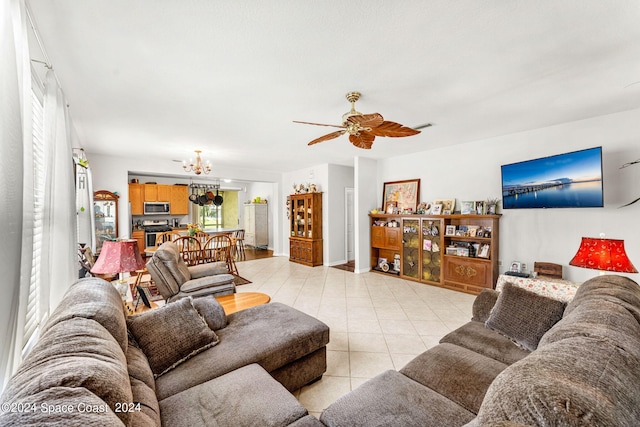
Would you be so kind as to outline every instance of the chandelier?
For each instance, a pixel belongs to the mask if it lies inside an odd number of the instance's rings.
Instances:
[[[187,172],[193,172],[197,175],[199,175],[203,172],[208,175],[211,171],[211,166],[210,161],[207,160],[206,164],[203,166],[202,160],[200,156],[201,150],[194,150],[196,153],[196,158],[195,163],[190,158],[188,166],[186,162],[187,161],[183,161],[183,169]]]

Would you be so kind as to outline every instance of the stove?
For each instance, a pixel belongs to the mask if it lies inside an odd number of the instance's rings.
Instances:
[[[173,228],[169,225],[169,220],[143,220],[142,227],[145,232],[145,247],[154,247],[156,244],[156,237],[158,233],[164,233],[162,232],[172,231]]]
[[[144,220],[142,224],[142,228],[147,232],[162,232],[171,231],[173,228],[169,224],[169,220]]]

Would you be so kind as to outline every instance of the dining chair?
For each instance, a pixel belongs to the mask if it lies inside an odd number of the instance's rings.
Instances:
[[[199,239],[195,237],[189,236],[181,236],[172,242],[176,244],[184,262],[189,266],[197,265],[198,264],[203,263],[202,256],[202,245]]]
[[[202,251],[202,257],[205,262],[210,262],[221,261],[225,261],[230,273],[238,275],[237,267],[234,261],[234,247],[229,236],[225,234],[210,236]]]

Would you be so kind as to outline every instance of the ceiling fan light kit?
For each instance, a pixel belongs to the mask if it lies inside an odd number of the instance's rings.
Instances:
[[[332,125],[308,122],[294,121],[296,123],[308,124],[322,126],[336,127],[342,129],[317,138],[307,144],[310,145],[336,138],[348,132],[350,142],[358,148],[367,149],[371,148],[376,136],[383,137],[405,137],[418,134],[421,131],[407,127],[395,122],[384,120],[383,116],[379,113],[367,114],[362,114],[355,109],[355,102],[361,97],[361,93],[353,91],[346,94],[346,98],[351,104],[351,110],[342,116],[343,121],[341,125]]]

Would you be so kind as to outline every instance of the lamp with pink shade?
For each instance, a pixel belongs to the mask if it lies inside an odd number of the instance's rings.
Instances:
[[[112,274],[119,273],[120,279],[115,285],[124,301],[127,300],[130,292],[128,282],[123,279],[123,273],[135,271],[144,268],[145,263],[141,256],[137,245],[137,241],[132,239],[121,239],[123,240],[105,241],[102,246],[100,254],[91,271],[92,273],[101,274]]]

